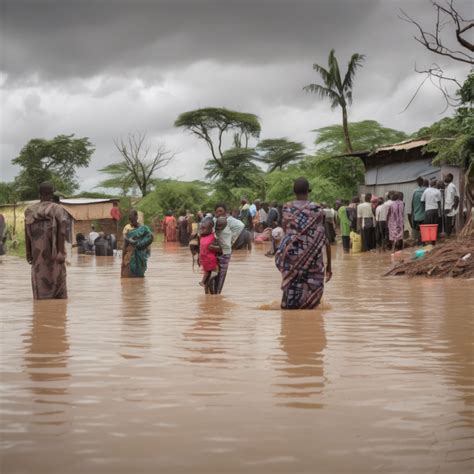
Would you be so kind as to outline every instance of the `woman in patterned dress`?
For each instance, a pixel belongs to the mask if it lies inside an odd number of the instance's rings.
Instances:
[[[316,307],[320,302],[323,293],[325,277],[327,282],[332,278],[330,246],[327,241],[324,224],[324,214],[322,208],[316,204],[308,201],[308,196],[311,191],[307,180],[302,177],[294,181],[294,191],[297,199],[286,204],[283,209],[283,227],[285,235],[275,255],[276,266],[282,274],[282,287],[283,293],[281,305],[282,309],[311,309]],[[323,250],[326,246],[327,260],[326,269],[323,260]]]

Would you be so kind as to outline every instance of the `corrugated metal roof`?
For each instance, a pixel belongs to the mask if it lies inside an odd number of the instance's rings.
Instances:
[[[421,147],[427,145],[432,140],[420,139],[413,140],[408,140],[395,144],[379,147],[372,154],[377,154],[378,152],[385,151],[391,151],[408,150]]]
[[[100,203],[117,201],[116,199],[86,198],[72,198],[70,199],[60,199],[60,203],[62,204],[73,205],[80,205],[95,204]]]

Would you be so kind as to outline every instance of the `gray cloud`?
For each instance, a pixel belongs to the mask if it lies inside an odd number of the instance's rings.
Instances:
[[[113,146],[113,139],[138,130],[146,132],[153,142],[162,142],[180,152],[174,163],[164,170],[166,175],[190,179],[203,176],[203,165],[208,157],[207,148],[195,138],[172,126],[179,113],[199,107],[220,106],[256,113],[262,120],[262,137],[283,136],[304,142],[311,150],[315,128],[339,122],[339,111],[331,111],[327,103],[302,91],[302,86],[319,79],[311,68],[313,62],[324,63],[331,48],[335,48],[341,64],[345,64],[353,52],[367,54],[366,64],[357,74],[354,91],[354,104],[350,111],[351,120],[376,119],[385,125],[411,132],[438,119],[443,104],[435,89],[427,87],[406,113],[399,114],[422,79],[412,71],[415,63],[424,66],[440,60],[413,41],[414,28],[396,18],[401,7],[428,25],[434,20],[430,2],[365,0],[299,1],[108,1],[37,1],[3,0],[1,34],[1,113],[0,148],[2,179],[12,179],[17,171],[9,162],[30,138],[67,133],[90,137],[97,149],[89,169],[80,171],[83,188],[90,188],[101,179],[96,170],[118,158]],[[468,69],[445,61],[446,68],[462,80]],[[468,2],[458,2],[461,8],[468,12]]]

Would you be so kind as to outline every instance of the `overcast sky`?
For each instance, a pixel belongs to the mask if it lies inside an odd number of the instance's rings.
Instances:
[[[96,147],[90,167],[79,171],[82,190],[91,190],[102,178],[97,169],[120,159],[112,141],[135,131],[146,132],[151,143],[162,143],[179,153],[173,163],[163,170],[161,176],[189,180],[204,177],[203,165],[209,157],[208,149],[197,138],[172,125],[181,112],[203,107],[225,107],[258,115],[262,125],[261,138],[282,137],[304,142],[309,153],[314,149],[314,129],[340,122],[340,110],[332,111],[327,102],[304,92],[301,87],[319,79],[312,69],[312,63],[326,64],[329,49],[335,48],[340,64],[344,66],[353,52],[367,55],[364,67],[357,72],[349,117],[352,122],[374,118],[385,126],[412,132],[441,118],[443,102],[438,92],[427,84],[407,112],[401,113],[422,79],[413,66],[428,67],[435,61],[461,80],[466,76],[468,68],[433,55],[414,40],[415,29],[398,18],[401,8],[427,26],[433,25],[434,13],[428,0],[330,0],[326,1],[218,0],[209,1],[69,0],[44,1],[1,0],[0,67],[1,118],[0,155],[1,180],[11,181],[19,170],[9,162],[31,138],[52,138],[60,133],[89,137]],[[457,5],[467,18],[474,16],[471,2],[458,0]]]

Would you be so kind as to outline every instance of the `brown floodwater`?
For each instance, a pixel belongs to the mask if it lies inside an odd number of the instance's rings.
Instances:
[[[279,275],[272,260],[263,256],[265,247],[233,254],[223,296],[205,296],[198,284],[201,275],[192,272],[189,252],[172,244],[154,246],[145,279],[121,280],[119,258],[72,256],[68,271],[69,301],[32,301],[28,264],[8,256],[0,262],[1,365],[0,472],[5,473],[360,473],[472,473],[474,469],[474,375],[473,371],[474,281],[386,278],[379,277],[390,263],[389,255],[335,256],[333,281],[326,287],[323,308],[313,311],[280,311]]]

